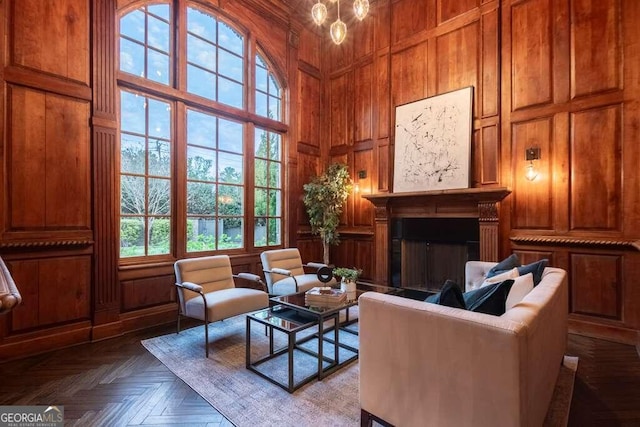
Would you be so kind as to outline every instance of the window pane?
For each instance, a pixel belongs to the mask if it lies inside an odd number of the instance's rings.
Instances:
[[[280,100],[280,99],[273,97],[269,96],[269,106],[268,117],[273,119],[276,120],[280,120],[281,105]]]
[[[267,190],[263,189],[255,189],[255,201],[254,199],[255,206],[255,216],[267,216]]]
[[[170,218],[149,218],[149,242],[148,240],[149,255],[168,254],[170,251],[170,243],[171,229]]]
[[[268,214],[270,216],[281,216],[281,191],[277,190],[269,190]]]
[[[144,43],[145,35],[145,15],[143,11],[139,10],[135,10],[123,16],[120,20],[120,34],[131,38]]]
[[[243,159],[241,155],[238,155],[220,152],[218,158],[218,168],[219,172],[218,181],[224,183],[242,183],[243,179]]]
[[[148,44],[153,47],[164,52],[169,52],[169,47],[170,31],[169,26],[167,23],[152,16],[149,16],[148,21]]]
[[[154,5],[149,5],[148,8],[148,12],[157,16],[167,21],[171,20],[170,19],[170,8],[168,4],[158,4]]]
[[[280,163],[273,162],[269,162],[269,187],[274,188],[281,188],[280,177],[281,176],[280,169]]]
[[[146,213],[145,196],[145,178],[142,177],[123,175],[121,178],[121,214],[142,214]]]
[[[255,155],[263,158],[267,158],[268,143],[267,138],[268,135],[266,131],[256,128],[255,133],[255,140],[254,147]]]
[[[273,133],[270,135],[269,148],[269,159],[280,161],[281,159],[281,135]]]
[[[281,242],[281,220],[277,218],[270,218],[268,221],[268,245],[279,245]]]
[[[170,199],[171,187],[169,179],[149,178],[148,183],[149,188],[148,191],[148,213],[154,215],[165,215],[170,213],[171,197]]]
[[[187,149],[187,175],[189,179],[205,181],[215,181],[216,175],[216,155],[215,151],[202,148],[189,146]]]
[[[187,251],[189,252],[206,251],[215,250],[215,236],[216,220],[211,218],[188,218],[187,223]]]
[[[149,131],[148,129],[149,136],[157,137],[165,139],[170,139],[171,134],[170,107],[168,103],[152,99],[148,99],[149,121]]]
[[[145,232],[144,218],[134,217],[122,217],[120,220],[120,257],[145,256],[145,245],[144,241],[146,233]]]
[[[211,148],[215,148],[216,146],[215,140],[216,136],[216,118],[212,116],[192,110],[187,110],[187,143]]]
[[[220,185],[218,195],[218,214],[224,216],[243,215],[244,211],[243,204],[243,198],[242,187],[225,185]]]
[[[258,247],[262,246],[266,246],[267,242],[267,237],[266,239],[267,232],[267,228],[266,226],[267,222],[266,218],[259,217],[255,219],[254,230],[254,246]]]
[[[215,75],[209,72],[190,65],[187,66],[187,91],[194,94],[213,100],[215,100],[216,86],[216,82]]]
[[[145,172],[145,138],[121,133],[121,171],[125,173],[144,174]]]
[[[219,127],[219,148],[222,150],[238,153],[243,153],[243,124],[223,119],[218,119]]]
[[[148,155],[149,175],[170,177],[171,173],[171,151],[169,142],[156,139],[149,141]]]
[[[215,215],[216,193],[215,184],[202,183],[196,182],[187,182],[187,214],[192,215]]]
[[[192,35],[188,35],[187,42],[187,58],[190,63],[198,65],[211,71],[216,71],[216,48],[214,45],[207,42]]]
[[[227,105],[232,106],[238,108],[243,108],[243,86],[240,84],[227,79],[223,77],[219,77],[218,81],[219,87],[218,97],[218,101]]]
[[[141,134],[145,134],[146,113],[145,106],[145,97],[136,95],[129,92],[121,91],[121,131],[130,132]]]
[[[228,50],[240,56],[243,56],[244,46],[243,41],[243,37],[226,24],[223,22],[219,22],[218,31],[218,44]]]
[[[265,187],[267,186],[267,161],[262,159],[255,159],[255,185]]]
[[[267,96],[267,95],[261,92],[256,92],[255,109],[256,114],[257,114],[264,117],[269,117],[268,113]]]
[[[219,73],[232,79],[237,81],[244,82],[243,75],[244,71],[243,68],[244,66],[242,58],[237,56],[222,49],[219,49]]]
[[[268,74],[266,69],[261,67],[257,66],[255,70],[256,76],[256,88],[264,92],[267,92],[267,87],[268,81],[267,83]]]
[[[169,59],[168,55],[152,50],[148,50],[148,65],[147,63],[148,78],[159,83],[165,84],[169,84]]]
[[[269,76],[269,87],[268,91],[270,95],[274,95],[279,97],[280,93],[280,88],[272,73]]]
[[[143,45],[121,38],[120,39],[120,56],[119,60],[120,64],[120,70],[138,76],[144,77],[144,70],[145,50]]]
[[[211,41],[215,41],[216,31],[216,21],[211,16],[193,8],[189,7],[187,10],[187,30],[192,33],[201,36],[201,37]]]
[[[218,225],[218,249],[228,249],[241,248],[243,245],[243,233],[242,218],[224,218],[219,220]]]

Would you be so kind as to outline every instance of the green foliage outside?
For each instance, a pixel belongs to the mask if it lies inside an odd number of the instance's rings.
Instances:
[[[309,217],[312,233],[320,236],[323,244],[323,260],[325,264],[329,264],[329,244],[339,244],[339,237],[338,228],[343,207],[352,189],[352,181],[349,175],[347,165],[339,163],[335,163],[330,165],[324,174],[312,178],[311,182],[304,185],[304,195],[303,200]]]

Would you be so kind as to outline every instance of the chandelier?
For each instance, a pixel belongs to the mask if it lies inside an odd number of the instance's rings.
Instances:
[[[337,3],[337,20],[330,25],[330,35],[333,42],[338,45],[344,41],[347,31],[347,26],[340,18],[340,0],[328,0],[332,3]],[[327,7],[322,2],[322,0],[318,0],[318,2],[312,7],[311,14],[314,22],[318,25],[322,25],[325,21],[328,14]],[[354,0],[353,5],[354,13],[357,19],[361,21],[366,17],[369,9],[369,0]]]

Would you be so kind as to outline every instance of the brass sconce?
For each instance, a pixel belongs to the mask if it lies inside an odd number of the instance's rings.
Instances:
[[[535,166],[534,162],[540,159],[540,153],[541,151],[539,147],[531,147],[526,150],[525,155],[525,160],[529,162],[526,167],[526,171],[525,176],[528,181],[533,181],[538,177],[538,172]]]
[[[366,170],[361,170],[357,172],[358,179],[359,180],[355,182],[353,187],[354,191],[356,194],[360,192],[359,181],[361,179],[365,179],[367,178],[367,174]]]

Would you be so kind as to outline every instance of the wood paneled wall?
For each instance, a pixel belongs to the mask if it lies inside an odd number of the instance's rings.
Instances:
[[[330,159],[347,158],[355,178],[359,170],[366,170],[370,192],[392,191],[395,106],[467,86],[474,86],[471,186],[505,186],[513,191],[500,208],[501,256],[516,251],[525,263],[547,256],[553,265],[568,270],[570,279],[570,324],[574,331],[635,343],[640,329],[640,278],[637,223],[640,218],[640,177],[636,171],[640,156],[640,65],[639,31],[633,24],[638,21],[640,4],[632,0],[572,1],[534,0],[379,0],[373,4],[371,17],[350,25],[346,41],[338,47],[323,39],[325,119],[321,131],[330,151]],[[388,259],[388,242],[376,242],[376,227],[389,227],[375,222],[369,203],[354,193],[345,220],[342,245],[335,249],[332,261],[340,265],[359,264],[370,278],[375,265]],[[525,179],[525,148],[540,147],[541,159],[535,163],[539,176],[533,183]]]

